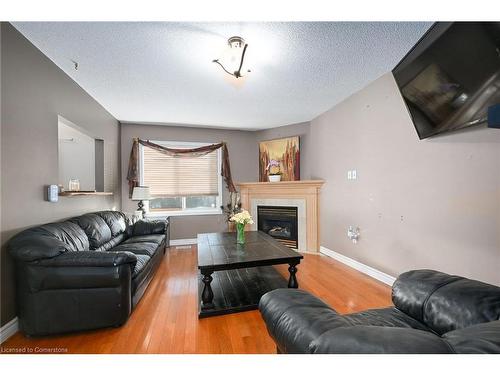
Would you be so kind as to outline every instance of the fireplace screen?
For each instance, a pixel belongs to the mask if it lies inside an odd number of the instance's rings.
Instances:
[[[271,206],[257,206],[257,222],[258,230],[262,231],[268,234],[285,245],[293,249],[298,249],[298,232],[297,207]]]

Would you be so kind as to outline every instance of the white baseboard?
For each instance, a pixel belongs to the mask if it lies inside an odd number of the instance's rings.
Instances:
[[[12,336],[19,330],[18,319],[16,316],[15,318],[10,321],[0,328],[0,343],[2,343]]]
[[[195,238],[191,238],[193,239],[182,239],[170,240],[169,243],[170,246],[175,246],[190,245],[197,244],[197,239]]]
[[[340,262],[349,266],[382,282],[387,285],[392,286],[396,279],[396,278],[376,269],[355,260],[346,256],[324,247],[320,245],[320,253],[321,253],[339,261]]]

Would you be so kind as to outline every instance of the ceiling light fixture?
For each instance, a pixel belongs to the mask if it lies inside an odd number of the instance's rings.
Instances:
[[[243,67],[245,55],[248,46],[245,42],[243,38],[238,36],[234,36],[228,39],[228,46],[227,50],[222,59],[214,59],[212,62],[217,64],[228,74],[237,78],[243,77],[241,73]],[[251,71],[247,69],[247,73]]]

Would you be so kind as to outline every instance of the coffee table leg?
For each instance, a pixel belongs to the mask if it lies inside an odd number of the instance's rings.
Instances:
[[[202,272],[203,276],[202,281],[204,283],[204,287],[203,289],[201,299],[202,297],[202,309],[212,309],[214,308],[213,299],[214,295],[211,287],[211,283],[213,279],[214,278],[210,275],[214,272],[210,271],[204,271],[206,272]]]
[[[289,266],[288,270],[290,275],[288,283],[288,288],[298,288],[298,282],[296,276],[297,271],[297,267],[298,263],[290,263]]]

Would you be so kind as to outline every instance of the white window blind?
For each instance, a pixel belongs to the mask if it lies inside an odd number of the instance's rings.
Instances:
[[[175,157],[166,155],[147,147],[143,147],[143,182],[145,186],[149,186],[152,197],[204,196],[218,196],[218,190],[219,172],[218,163],[218,150],[212,152],[204,156],[194,157]]]

